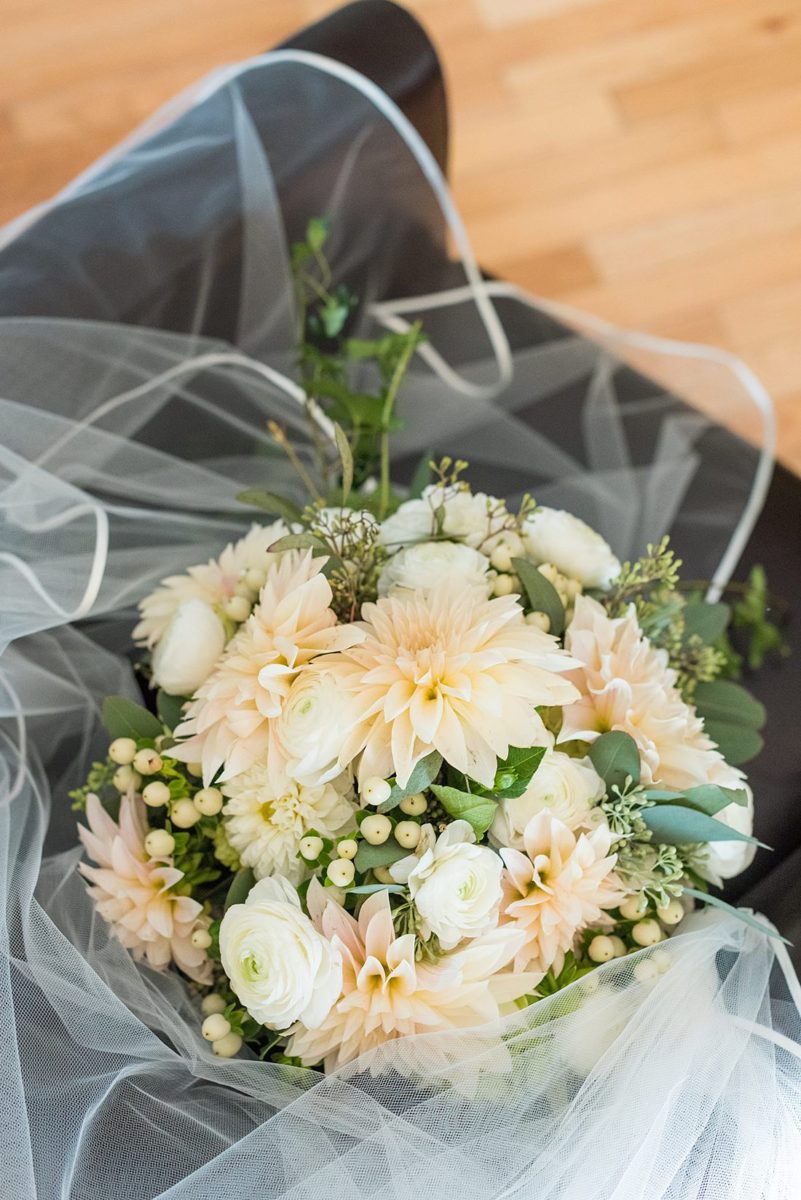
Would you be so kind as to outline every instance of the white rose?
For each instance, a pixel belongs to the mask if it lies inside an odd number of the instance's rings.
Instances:
[[[433,846],[423,854],[408,876],[410,894],[421,918],[423,935],[435,934],[444,950],[452,949],[464,938],[474,938],[496,925],[502,893],[501,880],[503,864],[499,856],[489,848],[475,845],[475,834],[468,822],[457,820],[448,826]]]
[[[546,808],[572,831],[587,824],[593,806],[603,797],[605,790],[604,784],[588,758],[573,758],[560,751],[548,750],[524,793],[519,797],[502,800],[499,804],[488,837],[494,846],[524,849],[523,833],[529,821]]]
[[[569,512],[544,507],[537,509],[524,525],[523,536],[527,551],[536,562],[551,563],[563,574],[578,581],[586,588],[607,588],[620,572],[620,563],[605,540],[587,524]]]
[[[385,564],[378,581],[378,593],[384,595],[397,588],[402,588],[417,592],[424,593],[445,583],[452,583],[461,590],[467,589],[481,593],[485,598],[489,593],[489,587],[486,577],[490,561],[483,555],[469,546],[453,542],[422,542],[403,549]]]
[[[351,701],[331,673],[324,670],[305,670],[298,675],[290,688],[276,727],[277,741],[287,757],[287,772],[291,777],[308,785],[328,782],[342,771],[338,759],[346,738],[352,727],[354,718]]]
[[[234,992],[254,1020],[272,1029],[284,1030],[299,1020],[308,1028],[317,1028],[325,1019],[340,994],[342,982],[342,965],[339,953],[317,930],[302,910],[296,890],[284,877],[273,876],[258,882],[251,890],[244,904],[233,905],[223,917],[219,937],[222,964]]]
[[[224,626],[210,605],[199,599],[190,599],[180,605],[154,651],[152,658],[153,682],[172,696],[192,696],[211,673],[222,653],[226,642]]]
[[[753,843],[741,841],[716,841],[708,844],[700,870],[704,877],[716,884],[723,880],[735,877],[747,868],[753,861],[757,848]],[[750,787],[741,780],[731,785],[740,788],[746,792],[748,802],[744,805],[733,803],[715,814],[715,818],[738,832],[751,836],[753,831],[754,797]]]

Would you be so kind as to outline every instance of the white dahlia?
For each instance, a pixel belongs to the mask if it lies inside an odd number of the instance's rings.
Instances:
[[[562,673],[577,665],[550,635],[527,623],[514,595],[488,600],[469,592],[458,593],[443,585],[424,597],[414,593],[401,593],[364,605],[358,644],[325,660],[325,670],[331,673],[353,705],[354,723],[339,757],[343,768],[361,752],[360,778],[395,774],[403,787],[418,760],[436,749],[450,765],[488,787],[493,783],[498,759],[507,756],[509,746],[526,747],[546,741],[546,732],[535,706],[570,704],[578,694]]]
[[[207,563],[189,567],[185,574],[177,574],[164,579],[159,587],[141,601],[139,605],[141,619],[133,631],[134,641],[152,648],[160,641],[181,605],[188,600],[200,600],[213,608],[222,606],[236,594],[236,590],[250,570],[264,575],[276,556],[269,553],[269,546],[288,532],[287,527],[279,521],[266,526],[254,524],[244,537],[226,547],[217,559],[211,559]],[[256,586],[253,590],[254,595],[259,591]]]
[[[223,814],[226,836],[238,854],[242,864],[252,868],[257,880],[278,873],[297,885],[303,877],[305,865],[299,851],[299,842],[311,829],[323,837],[333,837],[344,830],[352,821],[356,808],[340,781],[314,786],[304,786],[294,780],[278,777],[260,763],[225,783],[222,789],[227,799]]]
[[[633,606],[621,618],[611,618],[597,601],[581,595],[576,600],[574,616],[566,632],[565,645],[573,657],[581,662],[581,669],[570,676],[581,692],[581,699],[565,710],[559,742],[577,739],[592,742],[605,731],[624,730],[639,744],[643,782],[678,790],[712,782],[731,787],[738,787],[743,774],[728,765],[704,729],[703,722],[693,707],[685,702],[676,685],[676,672],[669,666],[667,651],[653,647],[639,627]]]
[[[209,784],[222,766],[221,780],[226,781],[240,774],[266,755],[272,769],[280,769],[281,754],[274,737],[275,726],[293,682],[303,667],[319,655],[348,648],[364,636],[356,627],[339,625],[331,608],[332,588],[321,571],[326,559],[312,557],[311,552],[286,551],[269,569],[257,608],[228,645],[217,667],[199,689],[194,700],[187,708],[187,718],[175,731],[177,738],[187,738],[170,752],[182,761],[202,763],[204,783]]]
[[[522,937],[511,928],[497,929],[430,964],[416,961],[414,934],[396,935],[387,892],[380,892],[366,898],[357,921],[333,900],[327,902],[315,880],[309,890],[309,907],[313,921],[342,958],[342,993],[324,1021],[315,1030],[297,1024],[285,1052],[310,1066],[324,1061],[326,1071],[342,1066],[364,1053],[411,1034],[473,1028],[499,1019],[502,1007],[532,992],[541,978],[541,974],[514,974],[504,971],[521,945]]]
[[[89,892],[99,913],[110,925],[117,939],[138,959],[145,959],[151,967],[161,969],[173,962],[189,977],[201,983],[211,982],[211,966],[204,951],[192,945],[191,936],[195,929],[204,927],[201,905],[189,897],[177,895],[173,889],[185,876],[172,865],[172,859],[153,860],[145,851],[144,841],[148,831],[145,806],[139,797],[132,794],[122,796],[118,823],[106,812],[97,796],[91,793],[87,798],[86,813],[89,828],[79,825],[79,836],[87,852],[98,866],[80,863],[79,870],[90,883]]]
[[[534,968],[544,972],[552,968],[558,974],[577,934],[586,927],[609,922],[605,910],[622,902],[624,894],[612,873],[617,857],[608,853],[614,839],[607,825],[600,825],[590,833],[576,834],[545,810],[531,819],[523,834],[524,852],[506,847],[500,853],[505,865],[501,922],[524,934],[524,943],[515,958],[514,971]]]

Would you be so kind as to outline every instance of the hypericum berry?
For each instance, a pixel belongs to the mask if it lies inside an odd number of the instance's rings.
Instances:
[[[129,765],[124,765],[119,767],[113,776],[113,783],[116,789],[121,793],[126,793],[130,791],[135,791],[141,786],[142,780],[141,775]]]
[[[624,901],[620,906],[619,910],[622,917],[626,920],[637,920],[644,915],[648,907],[648,902],[647,897],[640,893],[631,896]]]
[[[226,602],[223,609],[224,613],[232,620],[238,623],[244,622],[249,616],[251,612],[251,602],[246,598],[239,595],[235,595]]]
[[[614,949],[614,957],[617,958],[625,956],[628,951],[625,943],[623,939],[616,935],[609,935],[609,940],[613,943]]]
[[[113,762],[119,765],[128,765],[132,763],[136,754],[136,743],[133,738],[121,737],[113,740],[110,745],[108,752],[109,756]]]
[[[361,785],[360,792],[361,799],[364,803],[377,806],[389,799],[392,790],[388,781],[380,777],[375,776],[369,778]]]
[[[384,814],[375,814],[365,818],[361,823],[360,830],[365,840],[372,845],[380,845],[386,842],[392,833],[392,822]]]
[[[245,572],[244,581],[249,589],[254,592],[260,592],[266,580],[266,572],[257,568],[250,568]]]
[[[373,869],[373,875],[378,882],[384,884],[391,884],[395,881],[390,871],[387,867],[377,867]]]
[[[507,543],[500,542],[491,553],[490,560],[492,567],[499,572],[508,573],[512,571],[512,560],[513,556]]]
[[[201,1003],[201,1010],[206,1017],[212,1014],[225,1012],[226,1004],[225,1000],[219,993],[211,993],[204,997]]]
[[[242,1038],[237,1034],[230,1032],[222,1038],[215,1040],[212,1044],[212,1051],[216,1056],[226,1058],[233,1058],[239,1051],[243,1043]]]
[[[201,819],[201,815],[197,810],[192,800],[187,797],[184,797],[177,800],[172,806],[170,812],[170,819],[173,825],[180,829],[188,829],[192,827]]]
[[[211,1042],[221,1039],[231,1032],[231,1026],[228,1020],[220,1013],[213,1013],[206,1017],[202,1024],[201,1030],[203,1038]]]
[[[147,834],[144,843],[145,849],[149,856],[154,859],[167,858],[172,854],[175,847],[175,839],[168,831],[161,829],[154,829]]]
[[[509,595],[516,591],[516,584],[515,577],[509,574],[498,574],[493,585],[493,592],[495,596],[501,597]]]
[[[205,928],[198,928],[192,932],[190,939],[192,946],[198,949],[205,950],[211,946],[213,938]]]
[[[684,908],[680,900],[673,898],[666,906],[657,908],[656,912],[657,916],[662,923],[669,926],[673,926],[679,924],[683,919],[685,915]]]
[[[334,886],[342,888],[348,887],[353,882],[355,875],[355,868],[353,862],[347,859],[339,858],[332,861],[328,866],[326,872],[328,878]]]
[[[320,855],[324,848],[323,840],[319,836],[313,835],[307,835],[300,840],[299,849],[301,856],[307,861],[315,861]]]
[[[195,807],[199,813],[205,816],[213,816],[218,814],[222,809],[224,802],[224,798],[222,792],[218,789],[214,787],[200,789],[193,797],[193,802]]]
[[[416,821],[403,821],[398,823],[395,829],[395,838],[402,847],[409,849],[413,849],[418,845],[421,835],[421,827]]]
[[[354,860],[358,851],[358,843],[353,839],[345,839],[338,843],[336,848],[338,854],[341,859]]]
[[[138,751],[134,757],[133,764],[136,770],[142,775],[146,776],[153,775],[159,772],[163,765],[161,757],[154,749],[147,748]]]
[[[588,955],[593,962],[602,963],[609,961],[615,957],[615,948],[611,938],[605,935],[597,935],[591,941],[588,948]]]
[[[415,793],[401,800],[399,806],[400,810],[405,814],[411,816],[420,816],[428,809],[428,802],[425,796],[421,793]]]
[[[162,781],[152,781],[145,786],[142,793],[143,800],[148,806],[155,807],[159,807],[168,803],[170,799],[170,790],[167,784]]]
[[[652,982],[659,974],[659,970],[656,964],[650,958],[646,958],[639,961],[635,964],[633,973],[638,982]]]
[[[186,763],[186,769],[188,773],[197,778],[201,778],[203,774],[203,764],[198,762],[198,763]]]
[[[647,918],[634,925],[631,931],[632,939],[639,945],[645,947],[657,944],[664,939],[664,934],[658,922],[652,918]]]
[[[538,628],[547,634],[550,630],[550,618],[546,613],[539,611],[532,611],[526,615],[525,622]]]

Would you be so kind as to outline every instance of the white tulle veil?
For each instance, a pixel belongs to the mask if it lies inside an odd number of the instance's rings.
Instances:
[[[360,293],[360,333],[422,317],[430,339],[413,365],[400,407],[408,422],[395,444],[397,477],[408,477],[422,452],[442,451],[470,459],[477,484],[514,498],[530,488],[541,502],[571,508],[600,529],[624,558],[668,532],[693,547],[693,567],[718,588],[726,581],[755,520],[769,477],[774,434],[768,398],[743,366],[720,352],[624,333],[482,277],[443,179],[423,141],[385,95],[346,67],[299,51],[281,51],[217,74],[178,100],[53,201],[0,232],[4,256],[23,240],[35,251],[14,281],[24,294],[30,262],[57,262],[67,298],[64,315],[0,319],[0,634],[0,846],[4,884],[0,1114],[9,1200],[182,1197],[410,1198],[675,1200],[796,1196],[801,1094],[799,991],[781,944],[719,913],[675,938],[648,981],[633,973],[648,951],[598,970],[594,985],[578,984],[489,1030],[407,1040],[332,1077],[251,1059],[217,1060],[199,1035],[197,1010],[179,978],[135,965],[96,916],[75,869],[79,857],[68,796],[105,745],[97,711],[105,693],[139,694],[127,655],[136,601],[163,576],[214,555],[253,519],[235,498],[249,484],[295,493],[294,475],[266,437],[266,420],[279,419],[303,448],[311,437],[296,378],[289,246],[313,215],[331,218],[329,252],[335,277]],[[51,233],[98,214],[113,218],[98,230],[95,249],[103,268]],[[95,321],[69,316],[70,291],[92,294]],[[720,429],[716,415],[752,437],[751,442]]]

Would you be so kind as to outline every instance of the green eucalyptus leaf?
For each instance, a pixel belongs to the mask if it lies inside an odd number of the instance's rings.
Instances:
[[[411,851],[400,846],[393,836],[386,842],[380,845],[373,845],[365,841],[360,841],[358,851],[354,860],[354,864],[359,874],[378,867],[387,866],[409,855]]]
[[[604,781],[608,790],[615,786],[623,790],[629,777],[636,786],[640,779],[640,756],[637,744],[631,736],[622,731],[610,731],[600,736],[589,748],[589,756],[597,772]]]
[[[102,707],[102,722],[112,740],[121,737],[127,737],[135,740],[156,738],[162,734],[162,723],[158,718],[142,706],[124,697],[118,696],[109,696],[104,701]]]
[[[717,841],[740,841],[758,845],[763,845],[754,838],[728,826],[703,812],[681,805],[660,804],[652,808],[645,809],[642,814],[642,818],[651,831],[656,842],[673,845],[701,844]]]
[[[237,494],[236,498],[240,502],[249,506],[258,508],[271,514],[282,518],[290,524],[303,523],[303,513],[298,506],[278,494],[258,489],[247,489]]]
[[[233,878],[225,899],[224,907],[226,911],[234,905],[244,903],[256,882],[255,874],[250,867],[242,867]]]
[[[565,627],[565,610],[557,591],[533,563],[526,559],[512,558],[512,564],[526,592],[533,611],[543,611],[548,617],[550,622],[550,633],[560,637]]]
[[[697,711],[705,720],[742,726],[747,728],[760,729],[765,725],[767,715],[764,705],[757,700],[741,685],[727,680],[718,680],[698,684],[695,693],[695,703]]]
[[[713,644],[724,632],[728,626],[731,615],[731,611],[728,605],[722,602],[709,603],[700,600],[687,602],[684,611],[684,632],[685,640],[692,636],[698,636],[706,644]]]
[[[793,945],[775,929],[765,922],[761,921],[745,909],[734,907],[719,897],[690,887],[684,887],[683,892],[704,904],[707,904],[725,911],[732,915],[745,924],[772,938],[777,939],[788,945]]]
[[[188,701],[188,697],[170,695],[161,688],[157,694],[157,710],[159,718],[166,728],[172,731],[184,720],[184,706]]]
[[[734,766],[739,766],[755,758],[763,750],[764,740],[759,732],[755,728],[714,720],[705,720],[704,728],[711,740],[716,744],[727,763]]]
[[[708,784],[689,789],[684,793],[686,802],[694,808],[711,816],[721,811],[733,803],[745,807],[748,802],[748,796],[744,789],[727,788],[712,784]]]
[[[377,811],[384,813],[394,809],[404,798],[425,790],[436,778],[442,766],[442,757],[437,751],[433,751],[417,762],[405,786],[401,787],[396,783],[393,787],[389,798],[379,806]]]
[[[376,884],[359,885],[347,889],[348,894],[361,895],[370,895],[382,891],[392,894],[403,894],[406,890],[402,885],[396,884],[384,884],[378,883]]]
[[[440,785],[431,785],[431,790],[449,815],[456,819],[466,820],[479,838],[484,834],[492,823],[497,807],[496,801],[487,796],[464,792],[451,787]]]

